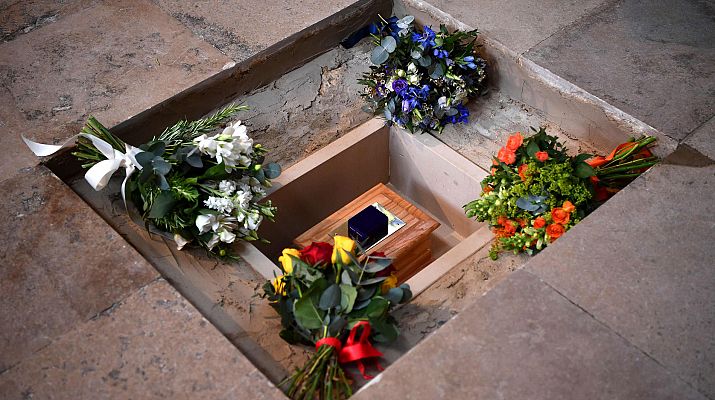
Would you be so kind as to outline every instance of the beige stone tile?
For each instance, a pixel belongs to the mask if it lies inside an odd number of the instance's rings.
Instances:
[[[30,358],[0,376],[0,396],[10,399],[21,398],[71,399],[108,398],[235,399],[275,399],[286,398],[258,370],[179,294],[166,281],[158,280],[139,290],[115,307],[60,338]]]
[[[16,108],[24,117],[26,124],[18,129],[35,139],[46,142],[58,141],[78,132],[88,115],[96,115],[106,126],[112,126],[156,104],[218,72],[228,59],[209,44],[196,37],[187,29],[148,0],[111,0],[93,5],[0,45],[0,85],[8,89]]]
[[[649,399],[706,399],[639,350],[531,274],[520,269],[477,301],[464,309],[461,313],[386,370],[378,380],[356,395],[354,399],[398,398],[421,399],[529,399],[533,400],[586,399],[622,400]]]
[[[715,202],[715,166],[695,167],[676,165],[660,165],[649,171],[619,193],[528,264],[526,268],[642,350],[668,369],[710,397],[715,396],[715,276],[715,248],[712,243],[715,232],[715,215],[710,209]]]
[[[133,291],[158,277],[157,272],[73,192],[43,167],[35,167],[19,173],[16,177],[0,182],[3,204],[0,216],[4,223],[0,225],[0,325],[0,370],[6,369],[51,342],[58,336],[72,329],[123,298]]]

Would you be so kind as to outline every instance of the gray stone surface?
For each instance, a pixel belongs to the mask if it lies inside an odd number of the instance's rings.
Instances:
[[[0,183],[0,191],[5,199],[0,214],[0,282],[0,372],[16,364],[29,355],[48,345],[57,337],[113,305],[133,291],[158,277],[158,273],[72,191],[49,173],[45,167],[36,167]]]
[[[1,0],[0,5],[0,42],[13,40],[38,28],[48,25],[57,21],[65,16],[96,3],[99,0]]]
[[[715,398],[715,262],[715,249],[712,244],[715,233],[715,215],[707,209],[715,202],[715,166],[697,168],[674,165],[659,165],[635,181],[529,263],[526,268],[667,368],[711,398]]]
[[[581,1],[563,0],[481,0],[477,1],[463,0],[428,0],[429,3],[465,23],[475,27],[488,36],[499,41],[511,49],[519,53],[523,53],[552,35],[564,29],[577,20],[609,0],[585,0]]]
[[[471,305],[383,373],[380,379],[357,394],[356,399],[383,398],[428,399],[461,398],[498,399],[639,399],[703,399],[705,398],[640,351],[531,274],[522,270],[516,272],[487,294]]]
[[[0,376],[0,396],[4,399],[96,399],[100,398],[173,399],[277,399],[286,398],[260,372],[183,298],[166,281],[158,280],[139,290],[113,308],[55,341],[21,364]]]
[[[194,84],[219,71],[229,59],[207,43],[201,40],[153,4],[143,0],[112,0],[94,4],[34,30],[0,46],[0,108],[12,115],[10,129],[1,131],[2,143],[17,143],[17,135],[23,133],[36,140],[46,142],[58,141],[77,133],[88,116],[93,115],[108,126],[112,126]],[[24,161],[32,155],[23,145],[16,150],[25,157],[20,165],[2,165],[14,173],[19,168],[27,166]],[[3,10],[0,15],[7,15],[8,10]]]
[[[715,5],[711,2],[688,0],[667,1],[619,0],[593,14],[587,16],[528,51],[526,56],[546,68],[649,124],[675,139],[681,139],[715,114],[715,25]]]
[[[285,38],[331,15],[356,2],[355,0],[342,0],[326,2],[319,0],[304,0],[296,1],[272,0],[241,2],[214,0],[198,2],[189,2],[181,0],[154,0],[162,9],[182,23],[196,35],[214,46],[236,62],[243,60]]]
[[[715,161],[715,116],[690,134],[684,141],[684,143],[692,147],[704,155]]]

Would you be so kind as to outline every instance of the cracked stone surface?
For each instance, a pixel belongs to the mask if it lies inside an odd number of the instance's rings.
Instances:
[[[43,167],[35,167],[0,183],[0,188],[6,199],[1,212],[3,223],[0,227],[0,325],[0,372],[14,365],[29,355],[54,342],[56,338],[111,306],[134,290],[157,278],[159,274],[73,192]]]
[[[238,116],[244,119],[255,141],[262,144],[271,150],[268,157],[280,163],[284,169],[348,132],[352,128],[370,119],[372,115],[362,111],[363,101],[359,94],[363,87],[356,82],[358,78],[370,68],[369,53],[372,46],[368,40],[363,40],[359,45],[347,50],[340,47],[331,50],[305,65],[285,75],[271,84],[234,100],[252,108]]]
[[[5,399],[50,398],[80,399],[89,398],[193,399],[200,398],[225,399],[245,398],[256,399],[285,399],[282,393],[273,385],[194,308],[164,280],[158,280],[137,291],[112,309],[60,338],[55,342],[39,351],[26,361],[0,376],[0,394]]]
[[[3,133],[3,144],[16,142],[18,134],[23,133],[32,139],[47,143],[60,141],[78,132],[88,115],[94,115],[107,126],[112,126],[138,113],[217,72],[229,59],[207,43],[195,37],[185,28],[148,1],[138,0],[121,1],[112,0],[94,4],[32,31],[12,41],[0,44],[0,105],[4,113],[13,113],[9,132]],[[19,165],[5,164],[10,172],[31,165],[24,158]],[[17,152],[32,155],[24,146],[20,146]]]

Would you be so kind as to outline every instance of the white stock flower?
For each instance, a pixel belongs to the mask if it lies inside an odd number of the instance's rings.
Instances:
[[[219,184],[218,189],[222,192],[227,196],[231,195],[235,192],[237,187],[236,182],[227,180],[222,180]]]
[[[204,201],[204,205],[209,208],[216,210],[224,214],[230,214],[234,207],[234,205],[231,199],[222,197],[215,197],[211,196],[206,200]]]
[[[247,218],[244,222],[244,227],[249,230],[257,230],[260,225],[264,216],[260,215],[257,211],[252,211],[247,214]]]
[[[223,229],[233,230],[236,226],[237,219],[235,217],[231,217],[223,215],[209,214],[202,214],[197,217],[195,223],[201,234],[205,233],[210,231],[217,232]]]
[[[193,139],[193,142],[201,153],[209,155],[212,157],[216,156],[217,147],[219,142],[215,139],[215,136],[209,137],[205,134],[202,135],[197,137]]]
[[[247,191],[239,190],[234,197],[233,203],[235,207],[240,209],[244,211],[248,209],[250,201],[253,197],[250,190]]]

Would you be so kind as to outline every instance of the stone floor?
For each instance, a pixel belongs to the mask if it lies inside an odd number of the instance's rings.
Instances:
[[[715,203],[715,78],[715,5],[707,0],[465,1],[434,0],[430,3],[596,95],[682,143],[668,161],[647,173],[548,249],[465,309],[393,366],[357,396],[431,399],[457,395],[485,398],[715,399],[715,216],[706,207]],[[131,247],[20,144],[19,133],[47,142],[59,141],[72,135],[90,113],[113,126],[220,71],[225,64],[242,60],[353,3],[349,0],[328,3],[314,0],[245,2],[146,0],[2,0],[0,8],[0,146],[7,151],[0,160],[4,223],[0,230],[0,398],[280,398],[282,394]]]

